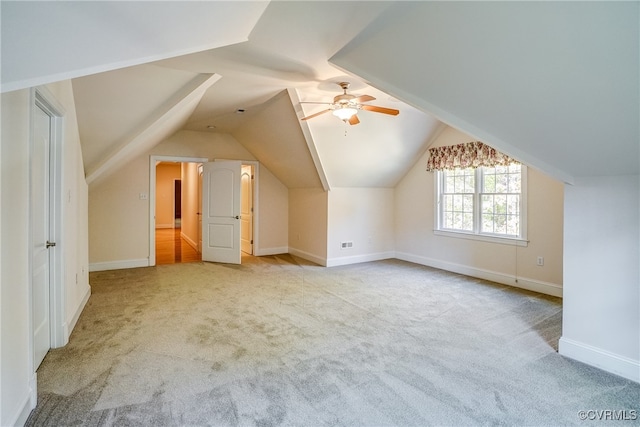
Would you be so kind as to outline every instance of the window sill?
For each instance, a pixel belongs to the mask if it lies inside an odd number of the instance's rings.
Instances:
[[[438,230],[434,230],[434,235],[457,238],[480,241],[491,243],[515,246],[528,247],[528,240],[518,238],[502,237],[494,236],[482,235],[471,233]]]

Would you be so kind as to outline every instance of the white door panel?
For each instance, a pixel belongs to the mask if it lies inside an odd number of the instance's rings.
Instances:
[[[240,244],[240,197],[241,161],[222,161],[203,164],[203,186],[202,199],[203,203],[202,220],[202,260],[206,261],[237,264],[241,263]]]
[[[31,193],[31,225],[32,233],[31,242],[32,264],[32,315],[34,339],[34,368],[38,367],[50,348],[51,339],[50,330],[50,264],[49,251],[54,249],[48,247],[49,232],[50,154],[51,117],[39,107],[34,109],[34,132],[32,140]]]

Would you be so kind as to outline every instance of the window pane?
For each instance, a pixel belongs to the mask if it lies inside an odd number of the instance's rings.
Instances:
[[[449,213],[446,213],[445,220],[445,227],[448,228],[453,228],[453,215],[450,211]]]
[[[453,196],[451,195],[444,195],[443,198],[443,206],[444,212],[451,212],[453,209]]]
[[[483,232],[492,233],[494,232],[493,227],[493,215],[491,214],[483,214],[482,217],[482,224],[481,231]]]
[[[444,183],[444,192],[447,193],[453,193],[454,191],[454,187],[455,177],[445,172],[445,176],[446,176]]]
[[[484,181],[483,179],[484,185],[483,192],[490,193],[494,193],[496,188],[495,175],[491,174],[491,175],[484,174]]]
[[[463,217],[462,229],[468,231],[473,231],[473,213],[465,213],[464,212]]]

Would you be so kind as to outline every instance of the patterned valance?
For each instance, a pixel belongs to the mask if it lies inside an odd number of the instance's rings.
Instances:
[[[462,168],[493,167],[499,165],[507,165],[520,163],[517,161],[478,141],[465,143],[451,146],[446,146],[429,149],[429,157],[426,171],[448,170]]]

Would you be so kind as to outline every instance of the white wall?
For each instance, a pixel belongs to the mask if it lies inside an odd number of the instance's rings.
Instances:
[[[89,256],[92,270],[100,270],[147,266],[149,261],[149,199],[141,200],[140,193],[149,193],[149,156],[157,155],[207,158],[211,160],[218,159],[255,160],[253,156],[230,135],[210,132],[180,131],[147,152],[129,161],[112,174],[93,183],[89,190]],[[260,173],[266,176],[265,182],[259,182],[261,209],[263,202],[267,208],[260,210],[260,226],[258,240],[266,249],[286,246],[286,234],[278,239],[273,239],[269,234],[270,228],[281,229],[283,219],[286,220],[288,207],[284,200],[285,189],[280,182],[261,165]],[[277,204],[269,203],[272,197],[278,200]],[[262,236],[262,232],[266,233],[264,240]]]
[[[0,214],[1,222],[0,321],[2,332],[0,339],[0,425],[23,424],[35,402],[35,373],[30,371],[32,356],[29,346],[30,328],[30,313],[29,286],[31,275],[29,265],[29,152],[30,106],[31,98],[29,89],[2,94],[1,181],[0,198],[3,209]],[[65,81],[47,86],[48,90],[65,111],[63,135],[62,180],[62,236],[57,249],[63,251],[63,293],[65,297],[63,326],[67,338],[89,296],[87,246],[87,189],[84,177],[71,83]]]
[[[258,245],[253,247],[257,256],[284,253],[288,253],[288,233],[289,211],[288,190],[286,186],[277,178],[263,165],[259,165],[257,170],[258,182],[259,216],[257,229],[258,233],[257,240],[254,235],[254,241]]]
[[[289,189],[289,213],[288,234],[289,240],[288,247],[290,253],[321,265],[327,265],[328,200],[328,193],[321,189],[312,188],[308,189]]]
[[[521,247],[453,237],[434,235],[435,219],[435,174],[425,171],[428,158],[428,151],[411,169],[396,188],[395,198],[396,256],[401,259],[546,293],[562,296],[562,263],[563,185],[532,168],[528,168],[528,247]],[[438,146],[469,142],[472,138],[450,127],[442,132],[433,145]],[[537,256],[543,256],[545,261],[542,267],[536,265]]]
[[[328,194],[328,231],[327,266],[333,266],[391,258],[395,257],[394,218],[394,188],[333,188]],[[353,247],[344,249],[341,248],[341,242],[353,242]]]
[[[640,383],[640,177],[636,175],[623,176],[595,177],[576,180],[575,185],[566,185],[565,192],[564,284],[563,333],[559,348],[561,354],[604,369]]]
[[[1,252],[2,269],[0,273],[0,324],[2,332],[0,339],[0,425],[13,425],[29,402],[32,391],[34,373],[29,371],[30,363],[29,338],[30,334],[29,267],[28,247],[29,227],[29,199],[29,90],[7,93],[2,95],[1,181],[0,197],[2,201],[1,224],[2,243]]]

